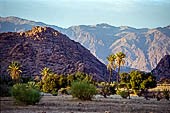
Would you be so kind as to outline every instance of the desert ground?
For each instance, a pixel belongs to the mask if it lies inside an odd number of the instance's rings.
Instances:
[[[124,99],[120,98],[93,98],[92,101],[81,101],[69,95],[64,95],[60,96],[44,96],[42,97],[40,102],[35,105],[19,105],[14,102],[12,97],[1,97],[0,99],[1,113],[108,113],[106,112],[115,113],[170,113],[170,101],[162,99],[163,100],[158,101],[155,99],[146,100],[143,98]]]

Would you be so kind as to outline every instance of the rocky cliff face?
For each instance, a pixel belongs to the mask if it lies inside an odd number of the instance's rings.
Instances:
[[[122,69],[128,72],[129,71],[133,68],[134,69],[139,69],[139,70],[148,72],[155,68],[158,63],[163,56],[168,55],[170,54],[170,25],[166,27],[161,27],[153,29],[138,29],[126,26],[116,27],[106,24],[99,24],[95,25],[86,25],[74,26],[70,27],[67,29],[63,29],[56,26],[50,26],[58,30],[70,37],[72,39],[80,43],[85,47],[90,50],[91,53],[95,56],[102,62],[106,64],[107,64],[106,58],[109,54],[114,53],[121,51],[125,53],[127,55],[126,62],[125,66],[129,68],[127,68]],[[7,17],[9,18],[6,18],[0,19],[0,26],[1,24],[0,32],[9,31],[19,31],[18,27],[24,29],[26,25],[30,25],[35,26],[33,25],[48,26],[43,23],[35,22],[17,18]],[[9,27],[12,22],[13,27]],[[3,23],[6,22],[6,24]]]
[[[156,68],[152,70],[152,72],[157,78],[159,81],[159,78],[165,78],[170,79],[170,55],[165,55],[160,61],[156,67]]]
[[[12,32],[4,33],[0,34],[0,50],[1,68],[0,75],[8,75],[6,71],[8,67],[9,64],[13,61],[17,61],[22,65],[22,69],[23,69],[22,75],[32,76],[33,75],[39,75],[41,70],[45,67],[51,68],[50,69],[54,72],[60,74],[69,74],[74,73],[78,71],[87,73],[93,75],[93,78],[97,80],[106,80],[108,77],[108,73],[105,65],[102,63],[95,57],[90,53],[90,51],[85,48],[79,44],[79,43],[69,39],[66,35],[64,35],[53,29],[48,27],[35,27],[30,30],[26,32],[18,32],[20,33]]]

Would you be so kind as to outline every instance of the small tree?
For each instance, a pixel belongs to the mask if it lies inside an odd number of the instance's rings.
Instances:
[[[135,91],[147,89],[149,88],[153,88],[156,87],[156,83],[157,85],[156,81],[156,77],[151,74],[152,73],[148,73],[144,74],[146,73],[139,71],[131,71],[130,74],[130,84],[133,91],[134,89],[135,94],[137,92]]]
[[[108,65],[107,63],[107,70],[109,70],[110,71],[109,76],[109,84],[111,82],[111,78],[113,67],[116,68],[115,66],[117,65],[114,65],[114,64],[116,57],[113,53],[111,56],[110,54],[108,58],[107,56]]]
[[[151,74],[153,73],[147,73],[145,74],[144,74],[142,83],[141,84],[141,89],[146,89],[153,88],[157,86],[156,77]]]
[[[13,62],[9,65],[8,70],[7,70],[10,75],[14,81],[14,79],[18,80],[21,72],[22,72],[21,69],[21,67],[18,62],[15,61]]]
[[[144,76],[144,73],[139,71],[131,71],[130,74],[131,80],[130,78],[130,83],[132,87],[131,87],[135,94],[137,94],[137,91],[141,89],[140,84],[141,84],[143,80],[142,81],[142,76]]]
[[[118,89],[119,80],[120,66],[121,66],[125,64],[125,60],[123,59],[127,56],[122,52],[118,52],[120,53],[116,53],[116,64],[118,67],[117,80],[117,91]]]
[[[50,73],[49,75],[44,78],[39,82],[38,81],[37,85],[40,89],[40,91],[47,93],[52,93],[53,94],[57,92],[58,90],[59,88],[60,90],[59,80],[59,76],[53,73]]]
[[[131,87],[130,80],[131,78],[129,74],[124,72],[120,74],[120,84],[127,88],[128,92],[129,100],[130,98],[130,94],[129,90]]]
[[[48,68],[44,67],[46,68],[42,69],[41,75],[43,75],[42,80],[40,80],[37,84],[37,85],[40,89],[40,91],[47,93],[56,94],[58,90],[59,90],[61,85],[60,84],[59,79],[60,79],[58,75],[54,73]],[[61,79],[60,81],[62,81]]]
[[[98,93],[104,96],[104,98],[107,98],[107,95],[115,94],[116,92],[115,87],[116,89],[116,83],[114,82],[109,82],[111,83],[105,82],[100,82],[102,83],[98,83],[98,86],[101,90],[100,89]]]

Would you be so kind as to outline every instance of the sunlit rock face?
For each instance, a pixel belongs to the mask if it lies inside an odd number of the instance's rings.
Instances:
[[[8,75],[7,70],[9,64],[13,61],[18,61],[22,66],[22,71],[23,69],[22,75],[27,76],[34,76],[39,75],[41,70],[45,67],[49,68],[54,72],[58,74],[68,74],[75,73],[79,71],[81,72],[85,72],[92,75],[94,79],[99,80],[97,81],[103,80],[107,80],[109,75],[107,71],[106,66],[102,63],[85,48],[80,44],[70,39],[65,35],[51,28],[47,27],[34,27],[30,30],[25,32],[9,32],[0,34],[0,49],[1,69],[0,74],[3,75]]]

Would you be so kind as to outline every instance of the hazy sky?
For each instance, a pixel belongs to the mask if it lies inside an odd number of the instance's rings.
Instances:
[[[4,17],[9,16],[15,16],[30,20],[43,22],[49,24],[56,25],[62,27],[69,27],[73,25],[92,25],[102,23],[106,23],[110,24],[114,26],[129,26],[133,27],[140,28],[144,27],[153,28],[161,26],[162,27],[166,26],[170,24],[170,0],[0,0],[0,16]]]

